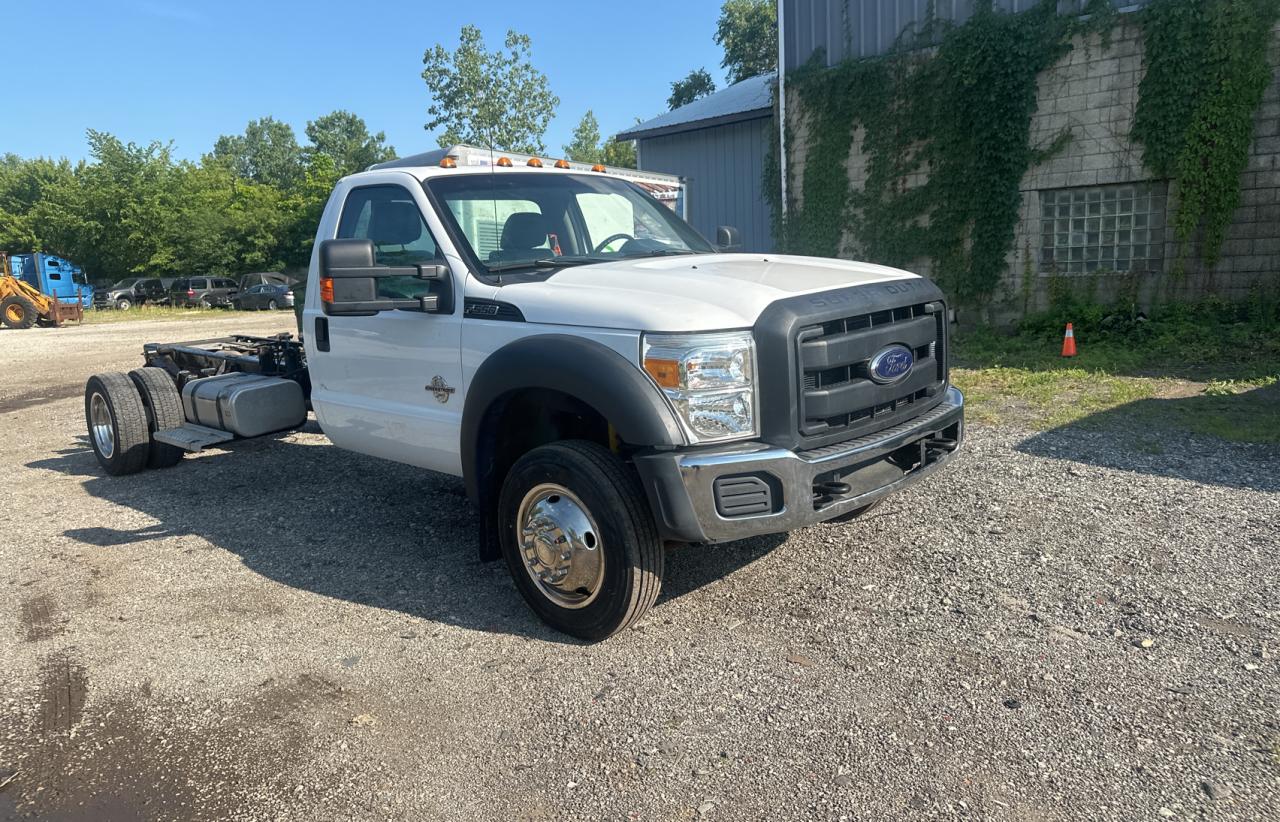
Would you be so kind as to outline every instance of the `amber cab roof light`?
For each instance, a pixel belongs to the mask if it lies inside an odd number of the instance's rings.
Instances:
[[[606,167],[602,164],[596,163],[598,164],[593,165],[591,169],[594,172],[598,172],[602,173],[606,172]]]
[[[571,169],[570,163],[564,159],[560,159],[555,162],[554,167],[558,169]]]
[[[541,168],[543,167],[543,163],[538,157],[532,157],[527,161],[526,165],[530,167]]]
[[[509,157],[503,156],[498,159],[496,163],[497,167],[513,167],[513,162]]]
[[[442,158],[439,164],[440,167],[446,169],[453,169],[457,167],[457,161],[455,157],[450,155]]]

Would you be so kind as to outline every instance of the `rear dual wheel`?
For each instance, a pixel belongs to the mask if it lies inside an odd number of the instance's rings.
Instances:
[[[118,373],[105,373],[91,376],[86,385],[85,408],[90,443],[100,464],[109,475],[118,476],[135,473],[147,467],[150,445],[150,437],[146,411],[138,392],[128,376]]]
[[[505,561],[522,596],[541,619],[558,630],[588,641],[602,640],[636,623],[658,597],[663,573],[663,547],[637,476],[622,460],[601,445],[586,441],[564,441],[535,448],[520,458],[505,478],[499,501],[500,542]]]
[[[152,440],[155,431],[182,426],[185,420],[176,386],[163,369],[147,367],[133,370],[129,374],[107,373],[92,376],[86,385],[85,410],[90,443],[100,464],[107,473],[114,476],[128,475],[144,469],[170,467],[182,459],[183,451],[173,446]]]

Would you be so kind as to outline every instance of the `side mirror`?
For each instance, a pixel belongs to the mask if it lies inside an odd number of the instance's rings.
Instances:
[[[739,250],[742,244],[739,231],[736,227],[730,226],[718,226],[716,232],[716,246],[723,252],[730,252]]]
[[[319,274],[321,303],[326,316],[366,316],[386,310],[404,310],[449,314],[453,313],[452,283],[448,266],[440,264],[427,264],[407,266],[383,266],[375,264],[375,250],[372,241],[365,239],[334,239],[322,241],[319,250]],[[393,277],[397,278],[410,277],[440,283],[437,292],[412,299],[405,298],[389,299],[378,296],[378,280]]]

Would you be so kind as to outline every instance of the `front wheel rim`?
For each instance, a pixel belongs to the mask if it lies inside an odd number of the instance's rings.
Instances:
[[[104,458],[110,459],[114,452],[114,427],[109,406],[105,398],[99,393],[93,393],[90,402],[90,425],[95,444]]]
[[[517,537],[525,571],[534,585],[548,600],[561,607],[572,609],[584,608],[594,602],[603,586],[605,560],[598,527],[586,507],[576,495],[559,484],[545,483],[534,487],[524,496],[517,513]]]
[[[17,323],[21,323],[25,317],[25,312],[22,306],[17,304],[11,304],[5,308],[5,316],[10,322]]]

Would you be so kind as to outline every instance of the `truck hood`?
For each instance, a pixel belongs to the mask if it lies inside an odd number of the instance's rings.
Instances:
[[[722,330],[752,327],[763,310],[778,299],[844,287],[919,277],[909,272],[873,264],[832,259],[768,254],[716,254],[706,255],[634,259],[567,268],[540,282],[512,284],[501,287],[493,297],[517,306],[529,322],[669,332]]]

